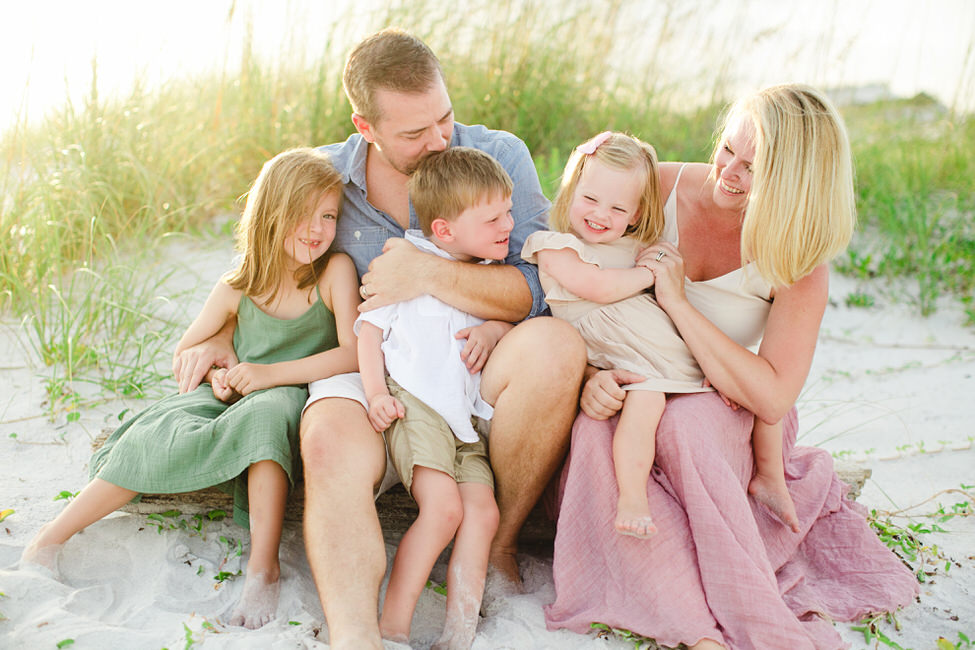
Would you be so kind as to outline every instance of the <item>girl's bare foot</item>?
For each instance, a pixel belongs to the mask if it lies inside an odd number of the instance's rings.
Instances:
[[[617,512],[614,527],[621,534],[628,535],[643,539],[656,535],[657,529],[651,517],[646,499],[626,499],[621,495],[618,501]]]
[[[247,573],[242,594],[231,616],[229,624],[233,626],[241,626],[251,629],[256,629],[264,625],[274,618],[277,610],[280,588],[278,576],[270,576],[268,571],[260,571],[252,573]]]
[[[21,566],[31,565],[41,567],[49,571],[54,575],[55,579],[59,577],[57,565],[58,556],[64,544],[41,543],[45,532],[50,524],[45,524],[31,541],[25,548],[21,555],[20,562]]]
[[[749,483],[748,492],[754,499],[768,508],[777,518],[794,532],[800,532],[799,523],[794,504],[788,491],[784,476],[768,476],[761,474],[756,474]]]

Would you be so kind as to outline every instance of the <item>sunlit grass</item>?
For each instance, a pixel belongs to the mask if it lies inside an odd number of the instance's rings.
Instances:
[[[137,391],[155,378],[150,371],[168,356],[174,337],[185,323],[168,323],[154,310],[170,294],[138,265],[168,233],[200,233],[210,229],[214,216],[238,212],[238,200],[266,158],[287,147],[341,141],[353,130],[340,79],[344,53],[362,34],[338,24],[330,33],[318,33],[320,57],[309,62],[299,55],[274,64],[257,59],[246,42],[240,60],[221,71],[173,80],[154,90],[136,84],[125,98],[99,96],[96,61],[89,93],[77,106],[67,102],[38,125],[16,127],[0,139],[0,311],[22,325],[20,332],[38,362],[46,365],[51,395],[75,395],[82,377],[109,391]],[[371,17],[373,29],[397,24],[422,36],[442,58],[458,120],[516,132],[532,149],[545,193],[553,196],[566,157],[575,145],[604,129],[626,130],[654,144],[661,160],[706,160],[719,107],[727,98],[720,66],[709,79],[678,79],[665,67],[674,50],[687,45],[673,25],[693,25],[693,8],[671,7],[666,11],[679,13],[639,27],[656,49],[651,59],[622,73],[613,58],[635,33],[631,11],[640,4],[624,0],[568,4],[556,10],[540,4],[503,0],[473,4],[463,13],[436,3],[399,3]],[[950,294],[971,305],[975,272],[975,234],[972,223],[975,192],[975,121],[936,112],[922,101],[905,106],[884,104],[846,111],[856,156],[861,230],[839,268],[862,277],[907,277],[916,281],[917,292],[903,297],[930,314],[939,295]],[[689,81],[709,91],[705,102],[682,104],[679,88]]]

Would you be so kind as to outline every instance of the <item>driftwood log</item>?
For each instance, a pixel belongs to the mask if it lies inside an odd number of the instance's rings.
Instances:
[[[128,504],[121,509],[126,512],[141,514],[159,513],[175,510],[188,514],[224,509],[228,514],[232,512],[232,497],[216,488],[207,488],[197,491],[174,494],[144,494],[139,502]],[[377,498],[376,503],[380,521],[387,541],[397,542],[416,517],[418,509],[414,501],[400,484]],[[555,523],[546,513],[544,507],[540,502],[530,514],[521,531],[519,543],[526,550],[539,547],[550,547],[555,535]],[[871,476],[873,470],[848,461],[834,460],[834,469],[841,480],[849,486],[848,496],[852,499],[857,499],[867,478]],[[304,486],[299,482],[291,492],[285,514],[286,521],[301,522],[304,512]],[[95,440],[92,445],[93,450],[100,448],[111,431],[106,429]]]

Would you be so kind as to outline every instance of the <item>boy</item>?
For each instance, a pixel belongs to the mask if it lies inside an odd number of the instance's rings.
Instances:
[[[454,539],[454,546],[448,568],[446,621],[442,636],[433,648],[469,648],[474,639],[491,543],[497,529],[498,515],[485,439],[473,426],[472,419],[490,420],[494,409],[480,396],[480,371],[497,342],[513,325],[499,321],[486,322],[425,294],[416,298],[363,313],[356,322],[360,371],[368,403],[368,419],[377,432],[385,432],[390,457],[403,483],[419,505],[419,516],[400,541],[388,585],[379,627],[384,638],[408,644],[413,611],[439,553]],[[506,258],[513,222],[511,212],[512,179],[489,154],[468,147],[454,147],[423,159],[409,182],[410,196],[423,232],[407,230],[406,239],[427,253],[471,263],[489,263]]]

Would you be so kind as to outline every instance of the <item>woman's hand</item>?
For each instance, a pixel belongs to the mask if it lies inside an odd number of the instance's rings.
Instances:
[[[580,407],[584,413],[596,420],[605,420],[616,414],[622,407],[626,392],[620,386],[643,381],[647,378],[629,371],[618,369],[600,370],[596,372],[584,383],[580,399]]]
[[[684,285],[685,276],[683,259],[676,246],[668,242],[659,242],[642,251],[636,261],[637,265],[645,267],[653,273],[656,300],[660,307],[666,311],[673,305],[685,300]]]

